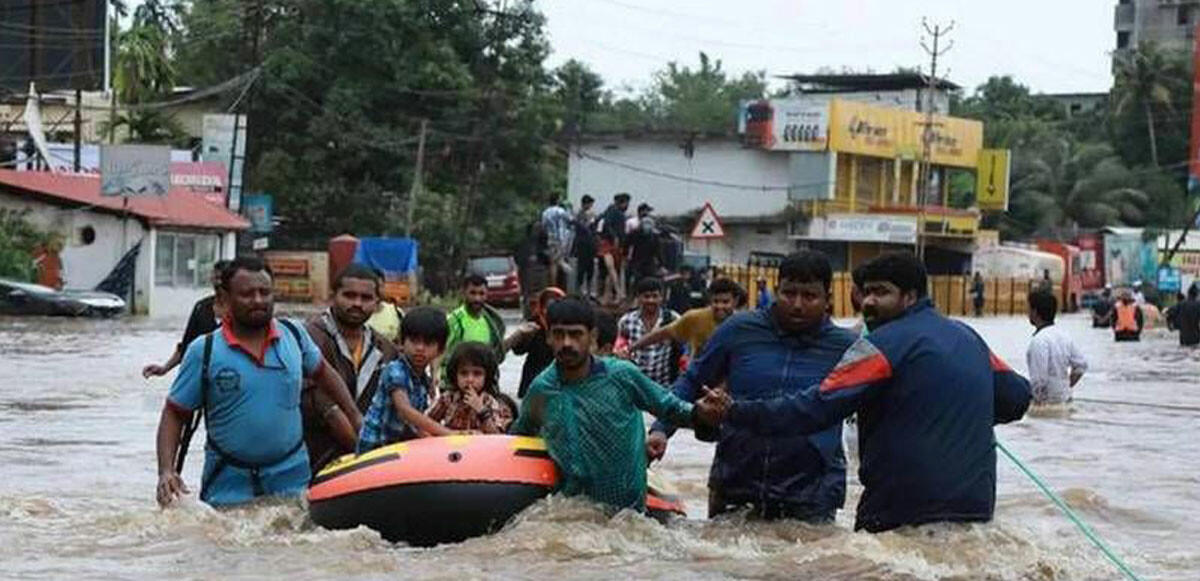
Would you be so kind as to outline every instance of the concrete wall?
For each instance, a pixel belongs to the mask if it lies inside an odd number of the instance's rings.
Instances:
[[[627,192],[632,196],[631,212],[641,201],[651,204],[658,215],[669,217],[686,215],[698,211],[707,200],[721,217],[758,217],[777,214],[788,206],[787,189],[762,190],[729,188],[687,180],[713,181],[762,187],[786,188],[790,182],[787,153],[744,149],[735,138],[696,141],[694,154],[689,160],[678,142],[671,140],[629,140],[617,138],[610,141],[583,144],[583,152],[606,161],[572,155],[569,162],[568,181],[568,196],[575,208],[585,193],[597,198],[597,211],[601,211],[610,203],[614,193]],[[664,174],[682,179],[652,175],[648,172]]]
[[[1169,2],[1161,0],[1132,0],[1125,4],[1116,3],[1114,15],[1114,29],[1119,32],[1124,31],[1131,32],[1128,49],[1134,49],[1142,41],[1154,41],[1164,48],[1180,50],[1190,50],[1194,35],[1194,28],[1200,15],[1200,2],[1193,0],[1180,0]],[[1189,11],[1187,23],[1179,24],[1179,10]]]
[[[687,240],[686,249],[690,252],[710,255],[712,263],[725,264],[746,264],[752,252],[766,252],[787,254],[795,250],[797,246],[795,241],[789,239],[786,224],[780,223],[767,223],[763,224],[725,224],[726,235],[723,239],[701,240]]]

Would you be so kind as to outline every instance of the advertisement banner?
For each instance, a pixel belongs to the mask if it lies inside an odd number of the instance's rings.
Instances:
[[[767,149],[787,151],[824,151],[828,144],[828,104],[823,102],[807,102],[799,100],[775,100],[771,102],[773,110],[771,141],[763,146]]]
[[[911,216],[856,214],[830,214],[825,221],[824,239],[846,241],[880,242],[906,244],[916,244],[918,218]]]
[[[100,157],[101,196],[117,196],[166,195],[170,188],[170,146],[136,145],[102,145]]]
[[[1010,150],[982,149],[979,152],[979,161],[977,171],[976,196],[977,206],[982,210],[1008,211],[1008,206],[1011,160]]]
[[[242,184],[243,164],[245,156],[247,120],[245,116],[226,114],[207,114],[203,116],[201,160],[207,162],[221,162],[230,168],[228,190],[229,208],[236,212],[240,209]]]
[[[225,188],[228,175],[225,164],[220,162],[171,162],[170,167],[170,180],[172,189],[180,189],[194,194],[203,196],[206,201],[223,206],[225,202]]]
[[[833,100],[830,107],[829,124],[829,147],[833,151],[888,158],[919,159],[923,152],[923,138],[926,115],[913,111],[887,108],[843,100]],[[983,126],[979,121],[938,115],[934,115],[931,157],[933,164],[975,169],[982,143]]]
[[[273,228],[273,197],[268,194],[253,194],[243,196],[242,201],[243,213],[251,223],[250,232],[262,234],[270,233]]]

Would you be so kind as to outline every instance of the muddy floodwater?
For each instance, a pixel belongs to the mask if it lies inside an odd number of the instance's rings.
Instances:
[[[104,321],[0,317],[0,579],[470,579],[474,578],[621,579],[1117,579],[1118,573],[1006,458],[999,458],[996,520],[980,525],[938,525],[875,535],[852,533],[853,508],[861,489],[852,475],[847,505],[832,526],[705,520],[705,485],[713,448],[680,431],[659,469],[681,489],[692,517],[665,526],[632,513],[608,519],[586,503],[554,498],[533,506],[497,535],[428,550],[388,544],[368,529],[332,532],[313,526],[299,502],[217,512],[190,498],[179,508],[162,511],[155,506],[154,432],[170,377],[146,381],[139,376],[142,365],[167,359],[184,321],[135,319]],[[1200,579],[1200,354],[1181,348],[1167,331],[1154,330],[1139,344],[1114,344],[1107,332],[1090,329],[1082,316],[1070,316],[1059,323],[1074,336],[1093,366],[1076,394],[1080,398],[1066,417],[1034,417],[997,429],[998,437],[1019,454],[1145,579]],[[969,320],[1001,356],[1021,371],[1031,329],[1023,319]],[[197,438],[184,480],[197,491],[201,436]],[[515,391],[521,361],[511,357],[502,368],[505,390]]]

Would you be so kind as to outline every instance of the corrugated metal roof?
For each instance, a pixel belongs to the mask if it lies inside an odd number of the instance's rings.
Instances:
[[[246,230],[251,225],[246,219],[219,205],[206,201],[202,196],[182,187],[172,187],[166,196],[129,197],[128,209],[129,214],[155,226],[220,230]],[[122,198],[100,196],[100,178],[96,175],[4,170],[0,170],[0,189],[62,205],[87,207],[106,213],[121,213],[125,211]]]

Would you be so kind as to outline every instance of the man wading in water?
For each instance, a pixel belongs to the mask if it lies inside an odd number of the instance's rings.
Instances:
[[[821,381],[836,366],[857,335],[834,325],[827,316],[833,270],[825,254],[808,250],[788,256],[781,264],[776,300],[768,310],[738,313],[725,320],[674,386],[674,393],[686,402],[695,399],[703,386],[726,382],[729,395],[736,401],[785,397]],[[722,425],[709,478],[709,517],[746,507],[750,508],[753,516],[770,519],[793,518],[820,522],[831,521],[845,497],[845,463],[841,443],[841,423],[835,422],[814,433],[789,432],[762,437],[746,426]],[[648,454],[655,459],[662,457],[675,426],[661,421],[655,423],[648,439]]]
[[[359,412],[365,412],[373,397],[383,368],[397,356],[396,346],[365,324],[379,304],[382,279],[376,271],[362,264],[351,264],[336,276],[329,309],[310,320],[304,326],[320,350],[324,359],[340,377],[355,399]],[[358,433],[336,403],[308,381],[302,396],[301,407],[303,412],[306,442],[314,475],[327,463],[342,454],[354,452]]]
[[[999,359],[970,327],[940,315],[927,297],[927,277],[922,263],[910,253],[885,254],[863,264],[863,309],[870,331],[869,337],[857,339],[828,377],[796,394],[772,399],[733,401],[727,408],[729,424],[767,435],[806,434],[833,426],[858,411],[862,494],[854,528],[878,533],[902,526],[944,521],[989,521],[995,507],[996,459],[993,425],[1022,418],[1031,400],[1029,383]]]
[[[644,510],[647,487],[643,411],[668,419],[676,425],[713,425],[718,409],[710,396],[694,405],[679,399],[641,373],[632,363],[618,359],[593,357],[593,351],[597,342],[595,313],[590,305],[578,299],[568,298],[549,305],[547,316],[550,340],[556,361],[536,378],[522,403],[519,418],[509,430],[516,434],[543,437],[560,474],[557,490],[567,495],[583,495],[616,509]]]
[[[216,304],[216,296],[219,289],[221,273],[229,263],[228,259],[215,262],[210,278],[214,294],[201,299],[195,303],[185,328],[184,334],[181,341],[177,345],[171,357],[163,365],[151,364],[144,367],[142,371],[143,377],[148,379],[153,376],[163,376],[178,366],[187,348],[195,339],[216,329],[219,325],[222,311],[220,306]]]
[[[295,496],[303,493],[311,477],[299,406],[303,377],[310,377],[341,410],[356,429],[361,425],[361,416],[341,379],[325,362],[306,330],[288,321],[274,319],[272,276],[266,264],[257,257],[237,257],[222,273],[218,299],[227,310],[221,328],[190,344],[163,409],[157,433],[158,503],[164,507],[189,490],[181,479],[176,461],[183,429],[196,411],[203,411],[207,434],[200,500],[215,506],[242,504],[261,496]]]

